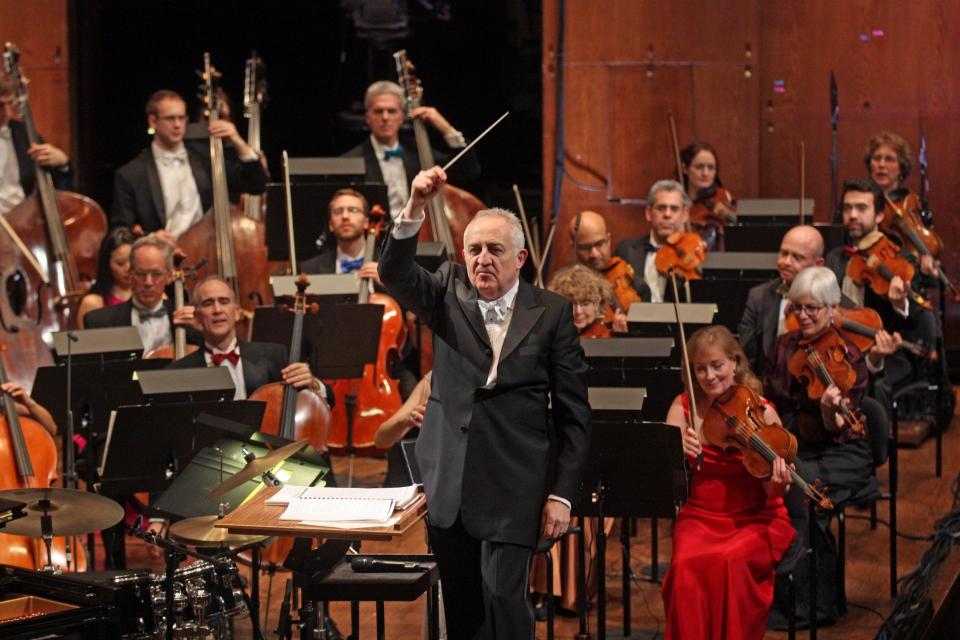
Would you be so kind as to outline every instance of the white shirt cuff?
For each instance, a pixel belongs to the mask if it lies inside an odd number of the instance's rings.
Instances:
[[[250,148],[248,153],[240,156],[240,160],[244,162],[259,161],[260,157],[258,153],[254,149]]]
[[[552,494],[550,494],[547,499],[559,502],[563,504],[568,508],[572,508],[571,502],[562,497]]]
[[[445,136],[444,138],[448,146],[453,149],[459,149],[466,146],[466,141],[463,133],[457,130],[455,130]]]
[[[402,240],[410,238],[418,234],[426,215],[422,209],[419,213],[419,217],[409,218],[406,206],[395,218],[391,232],[395,240]]]
[[[879,373],[883,370],[885,363],[885,358],[881,357],[879,366],[874,366],[869,355],[865,355],[865,360],[866,366],[869,373],[874,375]]]

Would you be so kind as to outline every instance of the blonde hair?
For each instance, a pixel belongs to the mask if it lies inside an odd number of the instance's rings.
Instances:
[[[697,330],[689,338],[687,342],[687,352],[691,361],[702,351],[710,347],[718,347],[727,357],[735,362],[734,379],[737,384],[743,384],[758,394],[762,392],[762,383],[751,370],[749,363],[739,342],[726,326],[712,325]],[[699,399],[704,394],[699,384],[693,384],[694,393]]]
[[[578,264],[558,270],[548,283],[548,290],[555,292],[575,302],[588,300],[598,302],[598,317],[602,317],[608,306],[613,303],[614,297],[612,288],[608,281],[590,268]]]

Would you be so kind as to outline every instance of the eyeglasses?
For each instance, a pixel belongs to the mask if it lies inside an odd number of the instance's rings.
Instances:
[[[159,116],[157,119],[163,122],[184,122],[188,119],[186,115],[166,115],[164,116]]]
[[[141,280],[146,280],[151,277],[154,280],[158,280],[162,279],[166,277],[166,272],[160,271],[133,270],[132,272],[135,277]]]
[[[346,213],[353,215],[358,214],[362,214],[365,212],[362,208],[354,206],[345,206],[331,209],[331,215],[342,215]]]
[[[608,243],[608,239],[605,238],[592,243],[576,243],[576,250],[579,252],[588,252],[594,249],[601,249]]]
[[[799,314],[805,314],[808,316],[814,316],[826,307],[826,305],[800,305],[794,304],[793,309]]]

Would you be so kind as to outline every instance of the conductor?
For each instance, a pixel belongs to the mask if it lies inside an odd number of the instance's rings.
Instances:
[[[434,334],[434,369],[432,389],[415,451],[429,502],[428,531],[441,574],[448,635],[451,640],[485,638],[533,640],[534,621],[528,593],[530,560],[537,541],[560,536],[568,527],[571,507],[587,460],[590,438],[590,414],[585,377],[586,367],[568,300],[519,280],[520,269],[527,255],[521,226],[515,214],[501,209],[480,210],[464,231],[464,265],[448,263],[432,274],[413,262],[425,205],[445,182],[447,176],[439,166],[419,173],[412,182],[409,200],[396,219],[379,264],[380,277],[390,295],[427,322]]]

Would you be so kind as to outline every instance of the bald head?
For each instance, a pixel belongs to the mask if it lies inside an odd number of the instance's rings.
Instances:
[[[778,257],[778,271],[782,280],[789,285],[800,271],[809,267],[823,264],[824,244],[822,236],[816,228],[808,225],[800,225],[792,228],[785,234],[782,240]]]
[[[596,271],[603,269],[611,259],[611,240],[604,217],[600,214],[592,211],[584,211],[573,218],[569,226],[570,237],[579,263],[589,267]]]

